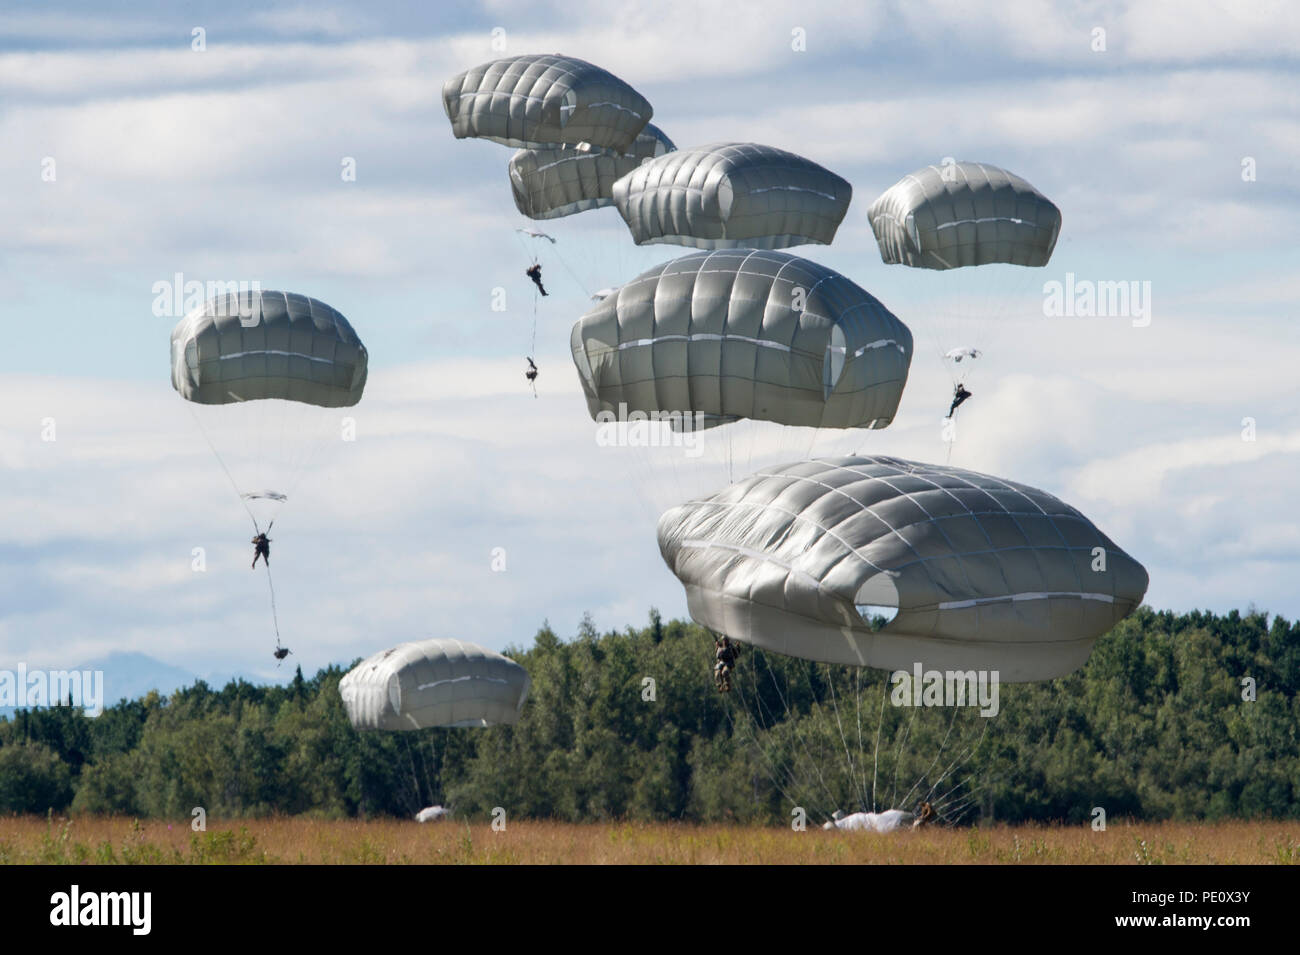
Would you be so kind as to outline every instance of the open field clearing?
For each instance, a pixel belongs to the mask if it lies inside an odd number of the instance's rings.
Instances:
[[[995,825],[983,828],[941,828],[888,834],[686,824],[511,822],[502,832],[481,821],[421,825],[404,821],[325,821],[291,817],[210,823],[207,832],[191,832],[188,822],[137,821],[124,817],[77,817],[51,820],[31,816],[0,818],[0,863],[362,864],[823,864],[1300,864],[1300,822],[1114,823],[1104,833],[1081,827]]]

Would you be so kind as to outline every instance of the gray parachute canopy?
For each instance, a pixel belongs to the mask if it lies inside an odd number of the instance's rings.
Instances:
[[[649,102],[628,84],[605,70],[577,58],[560,55],[523,55],[491,61],[456,75],[443,84],[443,104],[457,138],[477,137],[516,147],[558,147],[584,143],[622,153],[628,151],[654,112]]]
[[[759,419],[793,426],[882,428],[893,419],[906,381],[912,355],[912,336],[907,327],[871,295],[838,272],[780,251],[723,250],[692,253],[652,268],[604,298],[575,324],[571,337],[572,352],[592,416],[624,410]]]
[[[453,639],[434,639],[401,644],[362,661],[342,678],[338,688],[352,725],[359,730],[413,730],[434,727],[486,726],[516,723],[528,694],[530,679],[522,666],[504,656],[477,645]]]
[[[808,159],[777,148],[751,143],[719,143],[673,152],[640,165],[613,185],[614,200],[637,245],[664,243],[707,249],[746,247],[775,249],[811,243],[830,244],[852,198],[852,188],[846,180]]]
[[[227,294],[215,297],[177,323],[171,337],[172,385],[186,401],[214,405],[260,399],[283,399],[326,407],[354,406],[362,397],[367,375],[367,351],[346,319],[329,305],[303,295],[269,290]]]
[[[597,149],[528,149],[517,152],[510,161],[509,172],[515,203],[521,213],[535,219],[555,218],[613,204],[613,184],[645,161],[675,150],[675,144],[653,124],[648,124],[636,140],[631,151],[626,154]]]
[[[1041,490],[966,470],[884,457],[847,457],[802,462],[766,469],[707,498],[675,507],[660,517],[658,537],[663,558],[685,586],[692,618],[709,629],[775,651],[812,660],[909,671],[919,662],[927,670],[996,670],[1009,682],[1054,679],[1084,664],[1096,639],[1139,605],[1149,583],[1146,571],[1077,511]],[[873,608],[897,607],[897,615],[880,629],[872,629]]]
[[[879,196],[867,211],[884,263],[939,270],[999,263],[1033,267],[1044,267],[1050,259],[1062,223],[1059,209],[1024,179],[996,166],[975,162],[947,162],[939,166],[931,165],[909,174]]]

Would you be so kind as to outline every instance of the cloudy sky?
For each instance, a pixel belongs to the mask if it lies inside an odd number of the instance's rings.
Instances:
[[[633,247],[610,208],[547,224],[559,242],[542,253],[551,294],[536,311],[524,270],[530,254],[504,173],[510,149],[452,137],[439,94],[449,75],[505,53],[564,52],[609,67],[654,103],[655,121],[680,145],[747,139],[790,149],[831,168],[854,184],[855,199],[833,245],[796,250],[852,277],[904,319],[918,340],[909,386],[893,426],[852,439],[859,450],[961,465],[1044,488],[1079,508],[1150,570],[1149,602],[1160,609],[1255,607],[1300,616],[1298,332],[1300,175],[1300,8],[1279,3],[999,3],[980,13],[969,3],[670,2],[207,4],[138,3],[109,15],[95,2],[0,7],[0,534],[0,666],[71,666],[116,650],[136,650],[189,670],[277,678],[266,577],[248,570],[250,524],[195,418],[169,385],[167,341],[178,314],[156,307],[156,282],[244,280],[315,296],[346,314],[370,349],[370,378],[351,443],[327,437],[275,525],[273,559],[280,632],[306,670],[423,636],[456,636],[497,648],[527,644],[544,619],[568,635],[587,611],[601,630],[643,624],[650,606],[682,616],[685,596],[657,553],[654,519],[680,492],[718,485],[768,449],[713,448],[700,458],[598,446],[568,353],[568,332],[595,288],[616,285],[681,250]],[[908,171],[950,157],[992,162],[1020,173],[1063,209],[1063,234],[1048,268],[954,299],[881,264],[865,213],[872,199]],[[1149,316],[1044,317],[1042,284],[1067,277],[1149,288]],[[984,347],[952,449],[940,439],[951,379],[937,352],[946,343]],[[530,350],[543,370],[535,400],[521,375]],[[813,452],[845,449],[838,437],[813,436]],[[236,441],[224,449],[233,460],[254,446]]]

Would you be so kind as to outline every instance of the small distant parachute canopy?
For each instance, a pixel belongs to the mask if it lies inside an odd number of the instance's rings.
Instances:
[[[770,650],[812,660],[911,672],[918,662],[924,670],[996,671],[1008,683],[1061,678],[1085,663],[1096,640],[1140,604],[1148,584],[1147,571],[1077,511],[1041,490],[960,468],[917,463],[894,458],[862,456],[813,460],[763,470],[709,497],[670,509],[659,520],[658,537],[663,559],[684,584],[692,617],[711,630]],[[872,609],[894,607],[897,616],[878,628],[868,620]]]
[[[521,213],[534,219],[557,218],[596,208],[613,205],[613,187],[615,182],[644,162],[675,150],[674,144],[654,124],[648,124],[637,138],[628,154],[598,149],[527,149],[516,153],[510,161],[509,172],[515,203]]]
[[[455,75],[443,85],[443,103],[456,138],[478,137],[519,148],[557,148],[585,143],[622,153],[627,152],[654,113],[650,103],[628,84],[612,74],[581,59],[560,55],[522,55],[495,60]]]
[[[982,352],[978,349],[971,347],[959,347],[951,349],[945,353],[944,358],[955,363],[960,363],[967,359],[972,360],[977,359],[981,356]]]
[[[282,503],[287,501],[287,496],[282,493],[270,490],[259,490],[261,491],[242,492],[240,496],[245,500],[259,500],[272,501]]]
[[[346,319],[329,305],[302,295],[276,291],[256,291],[216,296],[178,322],[171,336],[172,385],[184,399],[201,404],[216,405],[262,399],[281,399],[332,408],[354,406],[362,397],[367,375],[367,351]]]
[[[535,229],[529,228],[520,228],[515,231],[534,239],[543,239],[548,241],[552,244],[556,244],[556,239],[551,235]]]
[[[852,198],[852,188],[846,180],[810,160],[784,150],[752,143],[718,143],[672,152],[638,166],[613,185],[614,200],[637,245],[664,243],[705,249],[738,248],[778,249],[805,244],[830,244]]]
[[[440,805],[435,805],[421,810],[415,815],[415,820],[420,823],[444,821],[449,818],[451,814],[450,810]]]
[[[940,270],[999,263],[1031,267],[1044,267],[1050,259],[1061,225],[1061,212],[1051,201],[1021,177],[995,166],[976,162],[957,162],[929,166],[909,174],[879,196],[867,212],[885,264]]]
[[[347,673],[339,683],[339,691],[352,725],[359,730],[414,730],[432,727],[482,727],[517,722],[531,684],[526,670],[511,659],[477,645],[453,639],[432,639],[399,645],[368,658]]]
[[[785,425],[838,428],[884,428],[894,417],[909,370],[914,340],[906,326],[873,296],[836,271],[784,252],[749,249],[691,253],[648,270],[605,297],[575,324],[571,337],[572,352],[592,417],[625,411],[702,416],[705,428],[746,417]]]

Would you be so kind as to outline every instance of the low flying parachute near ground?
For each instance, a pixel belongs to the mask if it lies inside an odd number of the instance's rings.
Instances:
[[[875,298],[841,274],[810,261],[779,251],[728,250],[689,254],[649,270],[606,296],[574,325],[571,341],[573,355],[593,419],[602,412],[636,411],[703,415],[711,425],[747,417],[794,426],[841,428],[880,428],[888,425],[896,412],[911,361],[912,337],[906,326]]]
[[[352,725],[359,730],[415,730],[433,727],[482,727],[517,722],[531,683],[524,668],[509,658],[477,645],[453,639],[434,639],[397,645],[363,661],[343,676],[338,689]]]
[[[704,249],[739,248],[779,249],[808,243],[830,244],[852,198],[852,188],[846,180],[812,161],[781,149],[758,144],[724,142],[675,151],[641,164],[613,185],[613,199],[637,244],[668,243]]]
[[[558,55],[523,55],[494,60],[458,74],[443,84],[443,104],[457,138],[477,137],[520,148],[572,148],[582,143],[623,154],[632,150],[634,142],[654,113],[650,103],[628,84],[607,71],[581,59]]]
[[[672,508],[659,520],[658,537],[663,558],[684,584],[693,619],[710,629],[764,648],[807,659],[888,669],[995,670],[1009,683],[1062,677],[1084,664],[1096,639],[1139,605],[1149,583],[1146,571],[1076,510],[1043,491],[975,472],[884,457],[848,457],[802,462],[764,470],[707,498]],[[881,608],[896,608],[897,616],[878,628],[872,619]]]
[[[1035,267],[1047,265],[1061,227],[1061,211],[1023,178],[996,166],[975,162],[952,162],[916,170],[885,191],[867,212],[884,262],[918,268],[945,270],[998,263]]]
[[[509,175],[516,206],[521,213],[533,219],[557,218],[588,210],[612,205],[614,183],[646,161],[675,150],[674,143],[653,124],[647,124],[627,154],[597,148],[529,149],[518,151],[509,162]]]

